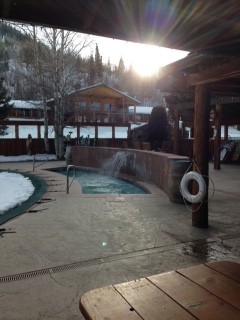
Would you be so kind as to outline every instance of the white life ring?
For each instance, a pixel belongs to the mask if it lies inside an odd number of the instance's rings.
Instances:
[[[189,202],[194,204],[197,203],[202,202],[203,199],[206,193],[206,184],[204,178],[199,173],[191,171],[184,175],[181,181],[180,186],[180,191],[183,197]],[[188,189],[188,185],[191,180],[197,181],[199,190],[197,194],[191,194]]]

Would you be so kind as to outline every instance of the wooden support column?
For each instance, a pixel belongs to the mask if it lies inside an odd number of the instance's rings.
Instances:
[[[15,139],[19,139],[19,126],[17,125],[15,125]],[[27,137],[26,136],[26,138],[27,138]]]
[[[209,126],[210,104],[210,92],[207,86],[201,85],[197,85],[195,88],[195,101],[194,124],[194,137],[193,154],[193,158],[196,164],[192,167],[195,172],[200,172],[204,177],[207,187],[207,191],[202,203],[194,204],[192,206],[192,225],[200,228],[204,228],[208,227],[208,180],[209,168],[208,164],[209,156]],[[193,193],[198,192],[198,186],[193,182]]]
[[[113,124],[112,129],[112,139],[115,139],[115,126]]]
[[[97,141],[98,137],[98,125],[95,125],[95,138]]]
[[[41,125],[37,125],[37,138],[40,139],[41,139]]]
[[[228,125],[225,125],[224,128],[224,140],[227,141],[228,139]]]
[[[123,99],[123,117],[122,122],[125,123],[125,111],[124,98]]]
[[[221,120],[222,106],[220,105],[216,105],[216,110],[214,119],[215,121],[215,128],[214,147],[214,169],[220,170],[220,154],[221,136]]]
[[[178,155],[180,151],[180,143],[179,126],[179,111],[176,109],[174,109],[174,121],[173,138],[173,142],[174,154],[176,154]]]
[[[81,125],[77,124],[77,138],[78,142],[80,138],[80,126]]]

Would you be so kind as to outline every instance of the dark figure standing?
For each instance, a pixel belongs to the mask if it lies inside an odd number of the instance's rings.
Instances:
[[[31,134],[28,134],[28,136],[26,142],[26,146],[27,154],[30,155],[32,154],[32,138]]]
[[[158,106],[160,107],[153,107],[151,115],[148,123],[149,129],[149,139],[151,146],[151,150],[157,151],[161,151],[162,150],[163,142],[168,140],[170,135],[170,127],[166,111],[167,110],[163,107]]]

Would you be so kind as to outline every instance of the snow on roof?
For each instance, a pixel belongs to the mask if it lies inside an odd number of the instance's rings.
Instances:
[[[18,122],[22,121],[27,122],[27,121],[32,122],[43,122],[44,120],[44,118],[33,118],[29,119],[25,118],[11,117],[6,119],[9,121],[20,121]]]
[[[12,104],[12,103],[14,104],[14,108],[21,109],[40,109],[38,108],[42,109],[43,107],[43,102],[41,101],[32,101],[28,100],[30,101],[18,100],[12,100],[8,103]]]
[[[151,114],[153,107],[143,106],[136,106],[136,114]],[[134,113],[134,106],[130,106],[129,109],[129,113]]]

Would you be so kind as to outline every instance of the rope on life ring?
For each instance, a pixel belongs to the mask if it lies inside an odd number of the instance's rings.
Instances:
[[[183,177],[180,184],[180,191],[183,197],[189,202],[193,204],[199,203],[203,200],[207,190],[205,181],[201,174],[191,171],[187,173],[183,176]],[[197,194],[191,194],[188,189],[188,185],[191,180],[193,180],[197,182],[198,184],[198,188],[199,190]]]

